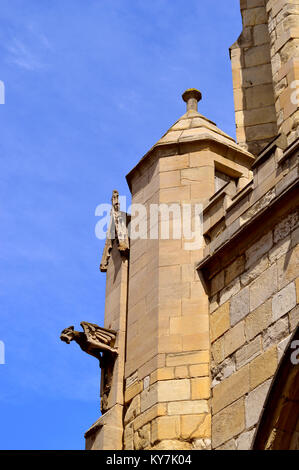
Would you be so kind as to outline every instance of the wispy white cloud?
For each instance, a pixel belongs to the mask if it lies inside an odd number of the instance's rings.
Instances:
[[[11,44],[6,47],[9,53],[8,61],[17,65],[22,68],[29,70],[34,70],[43,67],[43,63],[33,54],[25,44],[18,39],[14,38]]]
[[[52,49],[49,41],[45,34],[34,30],[32,26],[29,26],[26,31],[26,38],[13,37],[6,47],[8,55],[7,56],[7,61],[27,70],[31,71],[44,68],[48,65],[45,59],[46,53]]]

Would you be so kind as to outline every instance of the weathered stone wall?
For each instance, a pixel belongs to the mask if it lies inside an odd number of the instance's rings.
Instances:
[[[267,0],[266,5],[268,24],[268,28],[270,36],[270,48],[273,80],[278,131],[287,135],[289,144],[298,138],[298,123],[299,125],[298,113],[299,95],[297,91],[299,86],[299,67],[299,4],[298,0]]]
[[[210,298],[210,319],[212,398],[211,404],[212,416],[212,448],[217,449],[250,449],[256,427],[272,380],[291,334],[298,325],[299,315],[299,262],[298,237],[299,233],[298,186],[298,141],[283,150],[284,144],[279,137],[259,156],[253,166],[253,180],[236,194],[231,193],[230,184],[223,188],[206,203],[204,213],[204,234],[208,240],[204,258],[197,266],[205,279]],[[220,206],[215,216],[214,208],[216,203]]]
[[[288,138],[289,145],[298,137],[298,87],[299,35],[299,5],[298,0],[241,0],[241,9],[243,24],[243,30],[239,38],[231,48],[231,55],[235,108],[236,113],[237,139],[238,143],[257,155],[278,132],[283,132]]]
[[[241,0],[241,10],[243,25],[243,30],[239,38],[230,50],[232,67],[236,123],[237,142],[242,146],[257,155],[262,149],[277,133],[277,124],[272,76],[270,48],[270,38],[268,30],[268,23],[265,0]]]
[[[291,333],[298,324],[299,275],[298,261],[299,251],[297,244],[299,230],[298,211],[289,214],[257,241],[250,246],[212,279],[212,294],[218,299],[211,308],[212,376],[212,412],[213,416],[212,439],[213,448],[228,449],[249,449],[270,384]]]

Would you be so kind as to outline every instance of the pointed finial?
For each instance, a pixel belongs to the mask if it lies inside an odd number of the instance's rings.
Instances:
[[[185,91],[182,95],[183,100],[187,103],[187,111],[192,110],[198,111],[198,102],[202,99],[202,95],[200,91],[194,88],[190,88]]]

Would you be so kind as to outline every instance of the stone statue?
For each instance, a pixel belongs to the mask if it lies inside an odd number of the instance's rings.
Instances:
[[[115,240],[117,244],[118,250],[123,254],[127,253],[129,249],[129,239],[128,232],[126,224],[126,220],[128,217],[126,213],[120,211],[119,194],[117,190],[113,190],[111,202],[112,202],[112,207],[111,212],[110,223],[107,231],[107,235],[100,268],[101,272],[106,272],[107,270],[109,260],[111,251],[113,246],[113,241]]]
[[[71,326],[63,330],[61,334],[60,339],[68,344],[73,340],[78,343],[81,349],[85,352],[97,358],[101,362],[102,357],[100,353],[105,353],[114,356],[118,354],[117,348],[114,347],[116,336],[116,331],[111,330],[100,327],[98,325],[85,322],[81,322],[80,324],[85,332],[74,331],[74,326]]]
[[[80,322],[84,332],[75,331],[73,325],[63,330],[61,334],[60,339],[68,344],[73,340],[78,343],[81,349],[88,354],[98,359],[102,370],[101,387],[101,412],[104,413],[109,409],[109,396],[112,384],[113,372],[115,360],[118,354],[118,350],[115,347],[116,335],[115,331],[99,327],[98,325],[85,322]]]

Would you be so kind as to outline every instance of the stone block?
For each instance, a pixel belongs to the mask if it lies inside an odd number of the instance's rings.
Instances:
[[[124,434],[124,450],[134,450],[134,446],[133,435],[134,435],[132,427],[127,426],[125,429]]]
[[[237,294],[231,298],[230,305],[230,320],[232,327],[236,324],[245,317],[246,317],[249,312],[250,305],[249,304],[249,287],[245,287]]]
[[[230,328],[230,316],[229,311],[230,305],[229,307],[229,302],[226,302],[211,315],[210,322],[211,341],[213,342]]]
[[[87,432],[86,439],[86,450],[123,450],[123,426],[122,421],[123,407],[119,405],[115,405],[99,418]]]
[[[243,90],[240,88],[235,88],[235,86],[233,91],[234,97],[234,101],[235,111],[242,111],[244,108],[244,102],[245,98]]]
[[[192,443],[192,449],[195,450],[211,450],[211,439],[205,438],[206,439],[199,438],[201,439],[194,439]]]
[[[248,9],[243,12],[243,23],[245,27],[248,26],[253,26],[267,23],[267,17],[265,7],[263,6],[264,7],[260,7]]]
[[[224,356],[226,357],[230,355],[242,346],[245,342],[244,325],[244,321],[242,321],[228,331],[224,336]]]
[[[145,362],[144,363],[138,370],[138,375],[140,379],[142,379],[146,376],[149,375],[157,369],[159,369],[165,367],[165,354],[157,354],[154,356],[149,360]]]
[[[143,390],[143,384],[142,382],[138,382],[136,383],[135,383],[126,389],[125,394],[125,402],[127,403],[129,402],[137,395]]]
[[[212,447],[215,448],[228,441],[239,434],[244,430],[245,426],[245,407],[244,398],[242,398],[222,410],[213,417],[212,424]]]
[[[209,309],[211,315],[219,306],[218,300],[218,296],[216,295],[211,298],[210,297],[209,305]]]
[[[267,24],[262,24],[254,26],[253,31],[253,36],[254,44],[256,45],[260,45],[269,43],[269,34]]]
[[[263,108],[248,110],[244,110],[244,118],[243,116],[245,126],[255,126],[259,124],[269,123],[276,122],[276,114],[274,106],[268,106]],[[255,82],[258,80],[262,81],[267,79],[265,74],[262,74],[260,69],[260,73],[257,77],[254,75],[255,79],[254,78]],[[253,74],[253,70],[249,68],[246,75],[248,85],[253,79],[251,79],[251,74]],[[253,69],[256,69],[255,66]],[[272,74],[271,77],[272,80]]]
[[[192,400],[197,400],[208,399],[210,396],[210,381],[209,377],[203,377],[199,378],[192,378],[191,381],[191,396]]]
[[[252,443],[255,431],[254,428],[253,430],[244,432],[236,439],[237,450],[250,450]]]
[[[158,381],[174,379],[174,368],[170,367],[166,367],[164,368],[160,368],[153,371],[150,377],[150,384],[152,384]]]
[[[190,263],[190,252],[181,248],[181,240],[159,240],[159,266],[166,266],[182,264],[186,264]]]
[[[274,98],[273,95],[273,84],[263,84],[261,85],[257,85],[253,87],[245,89],[245,95],[246,99],[247,109],[254,109],[261,108],[273,105]]]
[[[189,201],[190,199],[190,187],[188,186],[183,186],[179,187],[161,189],[160,191],[159,198],[159,202],[162,203],[175,203]]]
[[[298,228],[292,231],[291,236],[291,246],[292,248],[296,246],[299,242],[299,226]]]
[[[299,306],[297,305],[289,314],[288,316],[289,318],[290,331],[292,331],[298,326],[299,320]]]
[[[178,155],[167,157],[161,158],[159,162],[159,168],[160,172],[177,170],[179,169],[188,168],[189,164],[189,154],[184,154],[186,155]]]
[[[277,130],[276,123],[263,123],[265,124],[260,124],[255,126],[251,126],[246,128],[246,134],[247,140],[248,142],[252,142],[261,140],[265,140],[271,138],[276,135]]]
[[[160,187],[161,189],[165,188],[176,187],[180,186],[180,173],[179,169],[174,171],[169,171],[161,173],[160,174]]]
[[[142,450],[150,447],[151,427],[149,423],[134,433],[134,450]]]
[[[279,259],[282,256],[288,252],[291,247],[291,237],[287,237],[286,239],[282,240],[281,240],[276,244],[274,246],[270,251],[269,254],[269,259],[271,263],[273,263]]]
[[[224,444],[212,450],[234,451],[237,450],[236,445],[235,439],[231,439]]]
[[[250,68],[245,68],[243,72],[243,82],[245,88],[253,87],[258,85],[271,83],[272,75],[271,64],[267,62],[267,64],[255,66],[251,66]],[[243,123],[245,126],[249,126],[266,123],[273,122],[274,114],[274,106],[267,106],[258,110],[262,113],[255,122],[252,117],[257,116],[257,110],[245,110]]]
[[[258,7],[264,7],[265,5],[265,0],[246,0],[246,8],[248,9]]]
[[[241,274],[241,285],[244,286],[248,285],[248,284],[254,280],[261,274],[269,267],[269,261],[267,255],[265,255],[250,266],[247,270],[242,276]]]
[[[259,276],[256,280],[251,283],[250,288],[250,311],[253,311],[263,303],[277,291],[277,265],[272,265]]]
[[[181,304],[181,311],[183,316],[195,315],[200,313],[201,312],[208,312],[208,299],[205,295],[205,297],[198,299],[199,298],[182,299]],[[180,315],[175,315],[178,316]]]
[[[172,440],[167,439],[159,442],[150,448],[150,450],[154,451],[159,450],[166,450],[166,451],[170,449],[175,450],[192,450],[192,444],[188,442],[184,442],[180,440],[175,439],[177,440],[172,439]]]
[[[298,214],[297,212],[293,212],[283,219],[280,223],[275,226],[274,231],[274,242],[276,243],[281,240],[285,239],[296,226],[297,226],[298,222]]]
[[[208,376],[209,374],[209,364],[195,364],[197,365],[193,365],[189,366],[189,373],[190,377],[197,377]]]
[[[292,335],[291,334],[286,337],[286,338],[279,342],[277,346],[278,354],[278,362],[280,361],[283,355]]]
[[[157,387],[158,383],[155,383],[148,388],[142,391],[141,396],[141,412],[143,412],[150,408],[155,404],[159,401],[158,400]]]
[[[155,419],[152,423],[152,429],[151,440],[152,444],[153,444],[164,439],[177,439],[180,435],[180,416],[163,416]]]
[[[159,342],[158,347],[159,353],[179,352],[183,350],[182,341],[182,336],[178,334],[176,335],[159,336]]]
[[[294,308],[296,305],[296,293],[295,284],[296,283],[292,282],[278,292],[273,296],[272,303],[273,319],[276,320],[278,319]]]
[[[191,401],[182,401],[172,402],[168,403],[168,415],[178,415],[197,414],[208,413],[209,409],[208,402],[205,400],[193,400]]]
[[[288,252],[277,261],[278,279],[278,286],[280,289],[288,284],[292,281],[296,279],[298,275],[299,257],[299,245]]]
[[[273,244],[272,232],[269,232],[261,238],[249,248],[246,252],[246,269],[247,269],[255,263],[266,253],[270,250]]]
[[[249,428],[256,424],[258,421],[265,402],[266,397],[271,384],[271,378],[249,393],[245,400],[245,409],[246,423],[246,427]]]
[[[224,379],[221,383],[213,388],[213,393],[212,404],[213,414],[217,413],[228,405],[235,401],[242,396],[249,392],[249,366],[246,366],[234,373],[228,378]]]
[[[210,344],[209,336],[209,332],[207,330],[206,332],[199,333],[201,332],[191,335],[184,335],[182,338],[182,347],[183,351],[205,350],[209,348]]]
[[[269,300],[261,305],[255,310],[246,317],[245,322],[245,332],[246,340],[249,341],[263,331],[269,326],[272,321],[272,302],[270,298]]]
[[[212,166],[202,166],[200,167],[195,167],[184,169],[181,170],[181,184],[184,185],[188,185],[196,183],[199,183],[205,188],[209,179],[209,178],[213,178],[214,172]],[[208,189],[210,190],[209,186]]]
[[[226,285],[230,284],[233,280],[241,274],[243,273],[245,266],[245,258],[244,256],[240,256],[230,264],[225,270],[225,285]]]
[[[161,287],[169,287],[169,285],[176,285],[181,282],[181,271],[180,266],[166,266],[164,267],[159,267],[159,274],[158,272],[159,279],[159,283]]]
[[[252,341],[244,346],[236,352],[236,368],[239,369],[250,362],[261,353],[261,336],[258,336]]]
[[[211,294],[212,296],[219,291],[224,287],[224,272],[223,270],[211,279]]]
[[[198,352],[182,353],[172,354],[168,354],[166,360],[166,365],[167,367],[184,365],[201,364],[209,363],[209,352],[207,351],[202,351]]]
[[[248,48],[249,49],[244,51],[245,66],[246,68],[258,66],[265,64],[269,64],[270,62],[270,49],[268,44],[264,44],[266,45],[259,45],[254,47]]]
[[[129,376],[126,380],[126,389],[128,388],[135,383],[138,382],[138,375],[137,371],[135,372]]]
[[[127,410],[125,414],[124,421],[125,425],[130,422],[137,417],[140,412],[140,395],[138,395],[134,397]]]
[[[211,438],[211,414],[199,414],[197,415],[187,415],[181,417],[181,437],[186,440],[202,438]]]
[[[278,362],[277,355],[277,347],[273,346],[267,350],[267,351],[256,358],[249,364],[250,370],[250,389],[252,390],[265,381],[269,378],[273,376],[276,370]]]
[[[179,317],[174,317],[170,318],[170,335],[191,335],[197,332],[208,332],[209,326],[209,322],[208,315],[202,315],[196,314],[198,315],[186,315]]]
[[[175,368],[175,372],[174,374],[176,379],[187,378],[189,377],[189,373],[188,368],[187,366],[179,366]]]
[[[158,403],[143,413],[137,416],[135,420],[133,422],[133,427],[135,431],[142,427],[156,418],[160,416],[163,416],[167,414],[167,407],[166,403]]]
[[[217,364],[221,363],[224,359],[225,358],[224,351],[224,337],[221,337],[212,344],[211,351],[212,357],[215,363]]]
[[[158,402],[166,402],[180,400],[186,400],[190,399],[190,380],[186,379],[179,380],[173,380],[158,382],[157,397],[158,395]]]
[[[235,366],[235,362],[233,357],[230,357],[225,360],[220,364],[213,366],[211,372],[213,381],[212,382],[212,388],[213,388],[220,383],[225,379],[229,377],[234,373],[236,369]]]
[[[284,338],[289,334],[289,324],[288,317],[287,317],[277,321],[266,330],[263,336],[263,349],[265,350],[272,346],[277,344]]]
[[[238,278],[233,281],[226,287],[221,291],[220,292],[220,305],[221,305],[226,302],[234,295],[238,293],[240,289],[240,282],[239,278]]]

